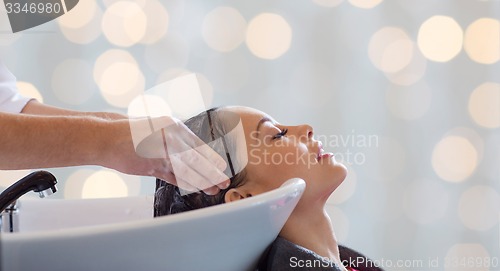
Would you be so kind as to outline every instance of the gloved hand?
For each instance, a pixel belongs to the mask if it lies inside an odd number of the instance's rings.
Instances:
[[[172,117],[161,117],[157,118],[152,118],[130,119],[130,127],[136,153],[140,157],[150,162],[149,168],[153,171],[148,174],[159,178],[186,190],[194,192],[202,189],[206,194],[214,194],[223,189],[229,186],[229,177],[223,173],[227,166],[226,162],[218,154],[199,138],[187,127],[180,121]]]

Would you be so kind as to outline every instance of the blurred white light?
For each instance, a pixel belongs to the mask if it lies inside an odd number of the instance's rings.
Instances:
[[[102,19],[102,30],[105,36],[108,40],[111,43],[118,46],[129,47],[139,42],[144,36],[146,32],[147,18],[141,6],[133,2],[125,1],[119,1],[114,3],[106,9]]]
[[[67,104],[76,105],[83,104],[91,98],[95,92],[96,86],[92,80],[92,68],[90,64],[81,59],[66,59],[57,65],[52,75],[52,90],[58,99]]]
[[[292,37],[292,29],[284,18],[280,15],[269,13],[262,13],[251,20],[248,26],[246,36],[246,42],[249,49],[256,56],[265,59],[275,59],[281,56],[288,51],[291,45]]]
[[[361,8],[368,9],[373,8],[381,3],[384,0],[349,0],[349,1],[353,6]]]
[[[490,229],[499,223],[498,217],[497,217],[500,212],[500,197],[497,191],[491,187],[483,185],[477,185],[468,189],[461,195],[458,210],[459,216],[463,224],[468,228],[480,231],[485,231]]]
[[[341,4],[344,0],[312,0],[314,3],[320,6],[327,7],[335,7]]]
[[[461,51],[463,42],[463,32],[461,27],[453,18],[445,16],[433,16],[425,21],[420,27],[418,35],[418,45],[424,56],[430,60],[438,62],[446,62],[452,59]]]
[[[332,194],[329,198],[327,202],[334,205],[342,203],[350,199],[354,193],[356,189],[357,180],[357,176],[354,170],[350,167],[348,169],[348,173],[346,178],[342,183]]]
[[[481,126],[488,128],[496,128],[500,127],[500,84],[491,82],[487,82],[477,87],[471,94],[469,98],[468,109],[471,116],[476,123]]]
[[[376,67],[384,72],[389,73],[397,72],[409,65],[413,57],[414,47],[413,43],[405,31],[399,28],[393,27],[384,27],[373,34],[370,40],[368,48],[368,52],[370,59],[375,66]]]
[[[237,9],[229,7],[218,7],[207,14],[204,19],[202,27],[202,34],[204,39],[208,46],[217,51],[224,52],[228,52],[238,47],[243,41],[245,37],[246,25],[247,27],[246,21]]]
[[[110,65],[103,73],[101,79],[98,83],[102,94],[106,101],[112,105],[119,107],[127,107],[130,102],[138,95],[141,94],[144,89],[145,80],[143,75],[136,65],[126,62],[117,62]]]
[[[470,141],[463,137],[451,135],[445,137],[436,144],[432,154],[432,165],[438,176],[447,181],[454,182],[461,182],[467,179],[474,171],[478,163],[478,153],[475,147]]]
[[[128,52],[121,50],[113,49],[107,51],[98,57],[94,66],[94,80],[100,88],[101,93],[107,102],[114,106],[126,108],[131,101],[144,91],[145,80],[141,71],[139,70],[138,65],[134,58]]]
[[[60,25],[61,30],[66,39],[74,43],[79,44],[88,44],[92,42],[98,38],[101,34],[100,23],[100,17],[102,17],[102,13],[100,9],[97,12],[96,18],[92,20],[87,24],[80,28],[68,28],[62,25]],[[64,17],[66,16],[61,16]]]
[[[169,15],[167,11],[162,4],[157,0],[148,0],[141,6],[147,20],[145,32],[140,42],[144,44],[151,44],[156,42],[165,36],[167,32],[169,24]]]
[[[407,217],[420,224],[429,224],[434,223],[445,214],[449,203],[449,194],[441,184],[435,181],[423,180],[418,180],[409,185],[405,191],[404,200],[404,209]]]
[[[338,242],[345,242],[347,239],[349,234],[350,224],[349,219],[345,213],[339,208],[329,204],[325,204],[325,209],[330,218],[332,222],[332,224],[335,230],[335,235],[337,239]]]
[[[20,94],[24,96],[34,98],[39,102],[43,103],[43,98],[41,94],[38,90],[33,84],[26,82],[21,81],[17,81],[16,83],[16,87],[17,87]]]
[[[104,72],[111,64],[118,62],[126,62],[131,63],[137,65],[137,63],[133,56],[128,52],[124,50],[116,49],[110,49],[100,55],[97,59],[94,66],[93,77],[95,82],[98,83],[101,79]]]
[[[424,83],[420,83],[409,86],[401,86],[393,85],[389,87],[386,93],[386,102],[391,113],[398,118],[408,120],[414,120],[423,116],[428,110],[430,106],[432,97],[430,88]]]
[[[400,70],[396,72],[392,73],[384,73],[387,78],[393,83],[398,85],[407,86],[414,84],[420,80],[424,75],[426,71],[427,65],[427,59],[422,55],[417,46],[413,46],[413,51],[411,60],[409,64]]]
[[[130,43],[137,44],[135,43],[150,44],[154,44],[166,35],[168,29],[170,17],[165,7],[160,1],[156,0],[102,0],[107,10],[116,4],[121,5],[118,9],[124,8],[122,3],[126,5],[132,5],[133,8],[128,10],[129,16],[124,17],[110,16],[113,22],[116,23],[120,33],[111,33],[116,41],[124,44],[125,48]],[[113,26],[109,26],[109,30],[112,30]],[[133,11],[136,15],[130,14]],[[139,13],[137,7],[139,7],[140,11]],[[138,37],[142,35],[142,38]]]
[[[130,90],[139,80],[140,72],[135,64],[125,62],[117,62],[112,64],[104,70],[101,80],[99,84],[103,92],[112,95],[122,95]]]
[[[382,56],[381,63],[381,68],[386,72],[395,72],[399,71],[409,65],[411,61],[413,56],[413,52],[414,44],[411,40],[407,39],[403,39],[401,40],[397,40],[388,45]]]
[[[84,1],[80,1],[71,11],[71,15],[65,16],[61,16],[57,18],[57,22],[63,27],[68,28],[81,28],[91,22],[96,14],[98,9],[99,9],[97,5],[95,0],[86,0]]]
[[[490,18],[480,18],[469,25],[465,32],[464,49],[472,60],[484,64],[493,64],[500,60],[500,21]]]
[[[485,144],[483,138],[483,136],[479,134],[476,130],[468,127],[464,127],[458,126],[451,129],[447,132],[445,134],[443,137],[448,136],[456,136],[464,138],[468,140],[474,147],[477,153],[477,164],[480,164],[482,161],[484,153],[484,148]]]
[[[84,168],[85,169],[79,169],[73,172],[65,181],[63,190],[65,199],[78,199],[82,198],[82,193],[83,187],[87,179],[93,174],[97,172],[96,170]]]
[[[100,24],[102,16],[102,11],[101,9],[94,0],[82,1],[71,10],[71,14],[66,16],[59,17],[57,21],[62,32],[66,39],[74,43],[81,44],[87,44],[93,42],[101,33],[101,26]],[[74,15],[78,13],[78,16]]]
[[[101,170],[94,173],[86,179],[82,189],[82,198],[104,198],[127,197],[129,194],[129,190],[126,183],[124,181],[117,173],[111,171],[105,170]]]

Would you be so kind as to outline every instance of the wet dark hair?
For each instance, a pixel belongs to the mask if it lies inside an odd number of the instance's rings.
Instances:
[[[154,203],[154,217],[183,212],[202,208],[224,203],[225,194],[228,190],[242,186],[246,180],[246,173],[244,169],[239,172],[234,172],[233,164],[237,161],[231,158],[231,153],[228,149],[234,150],[235,142],[221,141],[214,142],[214,139],[222,137],[228,133],[233,128],[233,124],[224,116],[229,111],[224,111],[224,108],[212,108],[193,117],[183,123],[196,135],[222,156],[227,159],[228,164],[227,169],[223,172],[228,176],[232,176],[230,179],[230,185],[226,189],[222,189],[215,195],[208,195],[201,191],[184,195],[179,188],[160,179],[156,179],[156,189]]]

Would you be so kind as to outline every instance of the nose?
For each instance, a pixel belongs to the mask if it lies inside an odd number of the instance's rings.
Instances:
[[[299,130],[298,128],[300,138],[305,141],[311,140],[313,137],[313,129],[310,125],[306,124],[304,124],[298,126]]]

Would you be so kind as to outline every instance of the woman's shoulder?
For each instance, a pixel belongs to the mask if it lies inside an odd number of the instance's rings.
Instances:
[[[341,269],[333,262],[327,258],[323,257],[308,249],[293,243],[283,238],[278,236],[272,244],[268,248],[261,258],[259,262],[257,270],[262,271],[270,270],[274,271],[291,270],[295,269],[302,270],[323,270],[340,271]]]
[[[379,267],[377,267],[375,262],[359,252],[355,250],[339,244],[339,251],[341,260],[344,266],[352,268],[359,271],[384,271]]]
[[[258,265],[257,271],[264,271],[269,270],[276,271],[296,269],[301,270],[323,270],[340,271],[341,269],[333,262],[327,258],[323,257],[312,251],[299,245],[293,243],[279,236],[278,236],[262,256]],[[340,245],[339,248],[342,264],[352,270],[361,271],[382,271],[382,269],[374,266],[373,261],[362,254],[348,247]]]

